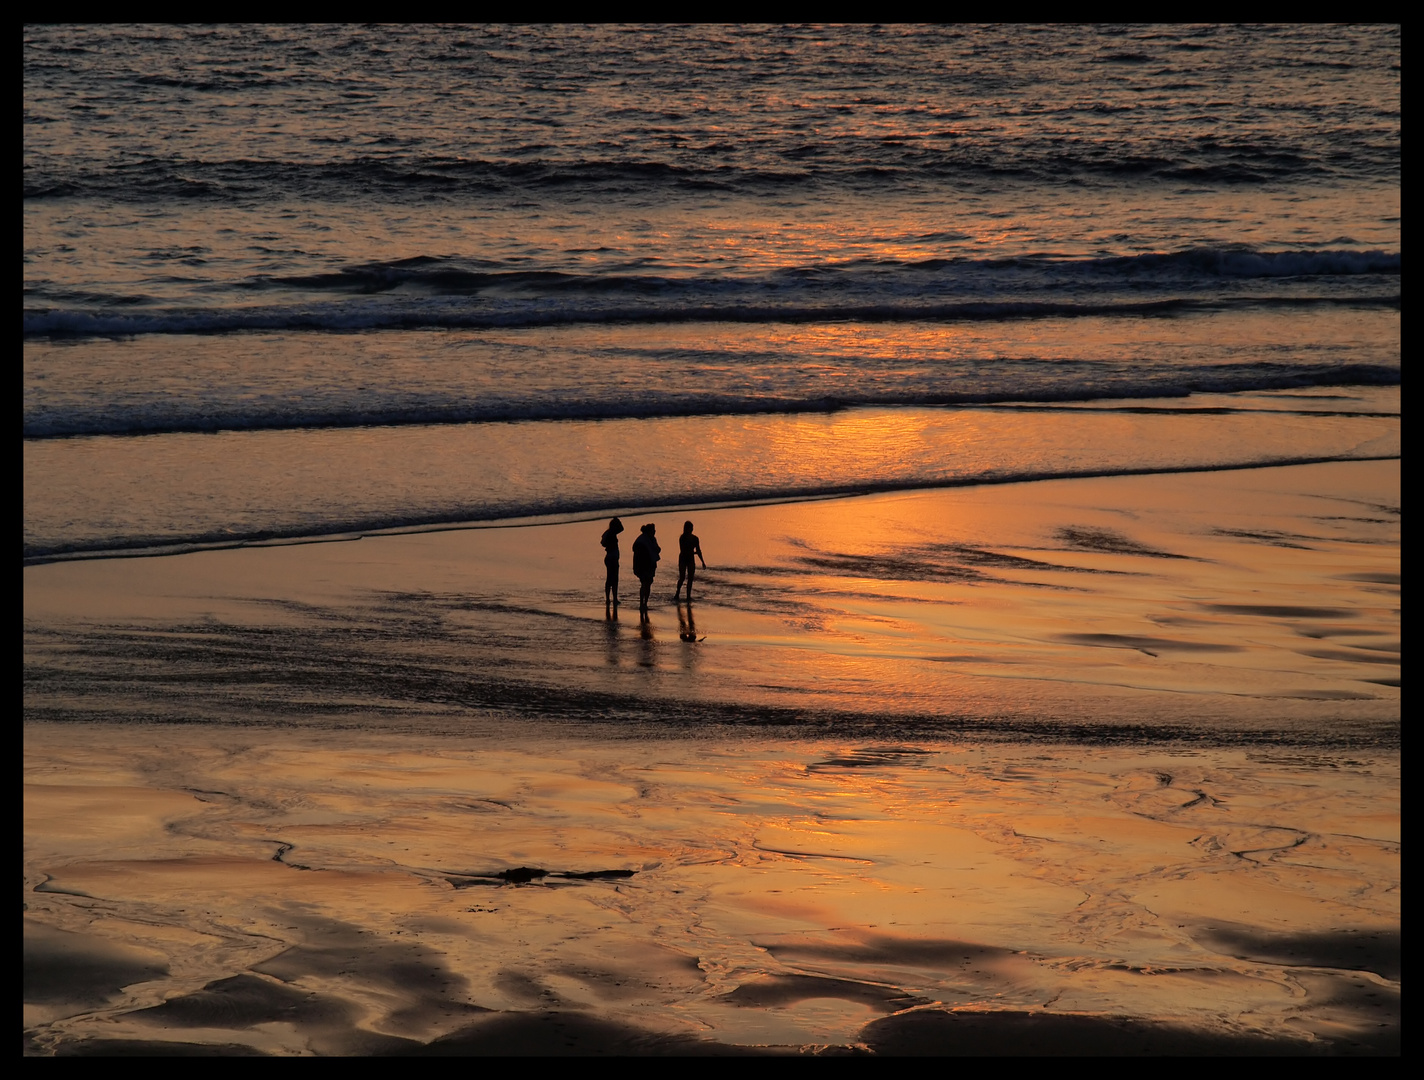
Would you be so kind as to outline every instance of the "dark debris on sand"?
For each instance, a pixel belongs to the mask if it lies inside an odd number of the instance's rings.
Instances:
[[[630,878],[638,872],[628,869],[597,870],[581,872],[569,871],[551,871],[540,868],[519,867],[501,871],[485,873],[470,873],[447,875],[446,879],[454,888],[459,889],[479,885],[527,884],[549,878],[568,880],[614,880]]]

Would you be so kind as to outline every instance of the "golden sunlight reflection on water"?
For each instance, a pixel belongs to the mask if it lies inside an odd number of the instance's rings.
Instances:
[[[588,508],[686,503],[1058,475],[1183,468],[1399,452],[1398,418],[1264,413],[1139,415],[1135,413],[968,408],[964,409],[857,409],[831,413],[543,423],[481,424],[31,440],[24,443],[25,544],[118,535],[138,540],[256,535],[313,535],[435,521],[488,520]]]

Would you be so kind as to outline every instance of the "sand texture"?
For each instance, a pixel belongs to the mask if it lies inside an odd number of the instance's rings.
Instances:
[[[646,625],[633,605],[605,618],[597,523],[445,532],[28,567],[25,571],[25,1045],[27,1054],[1386,1054],[1399,1052],[1400,868],[1398,461],[926,492],[693,513],[709,562],[692,608],[673,606],[666,554]],[[654,514],[667,553],[684,515]]]

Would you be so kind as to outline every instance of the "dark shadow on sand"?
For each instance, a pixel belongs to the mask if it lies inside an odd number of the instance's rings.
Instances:
[[[1057,536],[1072,548],[1081,550],[1120,555],[1132,555],[1156,558],[1175,559],[1187,559],[1191,557],[1151,548],[1129,538],[1122,534],[1108,529],[1076,526],[1057,529]]]
[[[1188,652],[1241,652],[1242,646],[1142,636],[1101,633],[1065,633],[1056,635],[1057,640],[1069,643],[1095,647]]]
[[[133,1019],[174,1027],[241,1029],[264,1023],[284,1022],[299,1026],[335,1027],[354,1024],[363,1012],[350,1002],[291,987],[250,974],[240,974],[210,983],[198,991],[170,999],[160,1005],[128,1014]]]
[[[896,988],[864,982],[815,975],[782,975],[765,977],[745,982],[723,998],[730,1003],[743,1007],[774,1008],[819,998],[836,999],[857,1003],[882,1012],[892,1012],[928,1003],[926,999],[914,997]]]
[[[1196,606],[1212,613],[1263,617],[1271,618],[1306,619],[1326,619],[1347,618],[1353,613],[1347,609],[1318,606],[1296,605],[1265,605],[1243,604],[1203,603]]]
[[[822,962],[904,966],[941,970],[994,963],[1023,956],[1007,948],[946,939],[869,937],[856,941],[817,940],[813,938],[755,942],[779,960],[795,964]]]
[[[1193,935],[1198,942],[1210,949],[1240,959],[1281,965],[1371,972],[1393,981],[1401,979],[1401,935],[1399,931],[1343,931],[1309,934],[1274,934],[1248,929],[1214,927],[1202,929]]]
[[[1370,1055],[1398,1053],[1398,1034],[1395,1030],[1392,1051],[1387,1044],[1372,1044],[1349,1040],[1309,1040],[1206,1032],[1180,1026],[1131,1018],[1058,1014],[1022,1011],[995,1012],[926,1010],[886,1017],[871,1023],[862,1031],[862,1040],[876,1054],[896,1056],[1303,1056],[1353,1054]]]
[[[881,580],[920,582],[983,582],[1004,580],[988,570],[1027,572],[1059,571],[1086,574],[1117,572],[1050,562],[1002,553],[965,544],[933,543],[906,547],[874,554],[865,554],[822,551],[805,546],[806,554],[793,557],[794,565],[802,571],[840,576]],[[775,568],[774,573],[786,573],[788,568]]]
[[[659,1034],[578,1013],[551,1011],[527,1013],[507,1013],[447,1035],[411,1053],[418,1056],[742,1056],[778,1053],[777,1048],[747,1047],[717,1043],[688,1036]],[[790,1047],[778,1051],[794,1055],[798,1048]]]
[[[129,1018],[159,1027],[242,1030],[265,1024],[285,1023],[298,1030],[311,1050],[324,1056],[385,1055],[408,1053],[422,1046],[420,1042],[358,1027],[367,1010],[338,996],[285,986],[274,980],[245,973],[206,984],[201,990],[171,999],[158,1006],[128,1014]],[[137,1044],[145,1047],[190,1046],[181,1042],[165,1043],[143,1040]],[[68,1048],[65,1053],[88,1053],[82,1049],[92,1043],[81,1043],[80,1049]],[[244,1046],[236,1053],[251,1054],[261,1052]],[[185,1053],[204,1054],[207,1050],[196,1046]],[[219,1051],[224,1057],[233,1052],[225,1048]]]
[[[62,1044],[55,1052],[56,1057],[239,1057],[270,1056],[257,1049],[241,1044],[213,1044],[170,1042],[151,1040],[91,1039]]]
[[[843,768],[859,769],[864,768],[912,766],[921,762],[917,759],[934,755],[934,751],[911,747],[873,747],[848,751],[806,766],[808,773]]]
[[[418,1039],[427,1034],[431,1016],[488,1015],[489,1010],[465,1001],[469,980],[448,968],[442,954],[421,944],[392,941],[335,920],[305,918],[299,922],[307,940],[249,969],[290,984],[309,976],[347,980],[357,987],[381,989],[393,998],[395,1007],[381,1022],[382,1027]]]
[[[44,926],[25,919],[23,938],[23,1001],[34,1004],[73,1004],[77,1009],[101,1005],[118,995],[122,987],[168,975],[168,965],[152,954],[95,937]]]

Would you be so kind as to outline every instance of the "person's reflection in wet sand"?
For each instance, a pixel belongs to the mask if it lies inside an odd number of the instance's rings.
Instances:
[[[622,637],[616,605],[606,612],[605,620],[606,640],[606,661],[609,666],[616,667],[620,666],[622,649],[621,644]]]
[[[641,654],[638,661],[639,665],[645,667],[656,667],[656,649],[657,643],[654,633],[653,625],[646,610],[641,613],[640,624]]]
[[[694,643],[698,640],[691,604],[689,601],[685,606],[678,606],[679,630],[679,637],[683,642]]]
[[[699,666],[700,650],[693,647],[699,640],[690,600],[685,606],[678,605],[679,637],[684,644],[680,651],[683,670],[690,675],[695,675]]]

